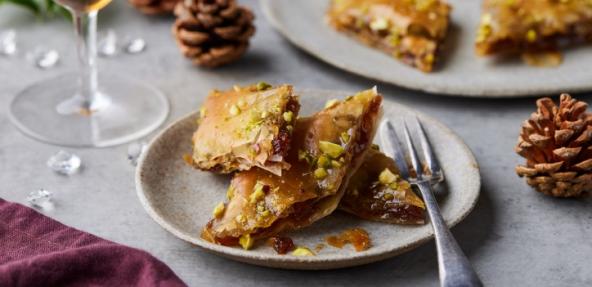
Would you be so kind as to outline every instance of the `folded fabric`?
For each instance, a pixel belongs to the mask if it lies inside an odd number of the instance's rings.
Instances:
[[[0,198],[0,286],[186,286],[166,265],[146,252],[111,242],[66,226],[39,213],[32,209],[19,204],[8,202]]]

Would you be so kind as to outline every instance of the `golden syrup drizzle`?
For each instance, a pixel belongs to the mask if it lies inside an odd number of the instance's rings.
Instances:
[[[352,228],[344,231],[340,234],[335,236],[328,236],[325,241],[330,245],[334,247],[341,248],[347,244],[352,244],[357,252],[366,250],[371,247],[371,243],[370,238],[368,234],[364,229],[360,228]]]

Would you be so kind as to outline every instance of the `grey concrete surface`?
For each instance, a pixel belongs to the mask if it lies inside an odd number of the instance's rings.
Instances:
[[[100,17],[102,31],[112,27],[121,36],[142,36],[149,44],[146,53],[99,60],[104,69],[126,74],[154,84],[166,93],[172,104],[170,122],[197,108],[208,90],[263,80],[274,83],[292,83],[298,87],[356,91],[377,84],[388,100],[405,104],[438,118],[461,136],[473,150],[480,164],[483,181],[482,193],[476,209],[453,232],[487,286],[592,286],[592,200],[556,200],[531,191],[512,169],[521,159],[512,152],[520,124],[534,109],[534,99],[486,100],[442,97],[418,93],[354,76],[322,63],[294,48],[268,25],[255,0],[242,2],[256,10],[258,31],[247,54],[239,63],[215,70],[205,70],[192,67],[189,62],[181,57],[170,33],[171,17],[144,17],[120,0],[108,7]],[[342,270],[311,272],[265,269],[235,262],[202,252],[164,231],[145,213],[135,195],[133,167],[126,160],[127,145],[103,149],[67,149],[82,156],[84,168],[81,173],[70,177],[57,176],[44,166],[47,158],[61,148],[34,141],[24,136],[13,127],[7,116],[8,103],[15,94],[27,85],[75,68],[74,49],[71,27],[68,22],[59,20],[44,22],[19,9],[0,6],[0,30],[11,28],[17,29],[21,54],[14,58],[0,58],[0,198],[23,203],[29,192],[41,187],[54,191],[56,207],[45,214],[66,224],[120,243],[147,250],[168,264],[190,286],[438,286],[436,252],[432,242],[398,257],[378,263]],[[45,71],[38,70],[24,60],[24,51],[40,45],[59,49],[63,58],[59,67]],[[589,102],[589,94],[577,96]]]

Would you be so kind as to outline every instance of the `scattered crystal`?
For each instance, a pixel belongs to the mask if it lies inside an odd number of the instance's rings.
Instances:
[[[147,147],[147,143],[145,142],[133,142],[135,143],[131,143],[128,147],[128,156],[127,154],[128,159],[133,166],[137,166],[140,156],[146,151]]]
[[[117,36],[113,29],[109,29],[105,37],[99,42],[98,47],[98,54],[103,57],[111,57],[117,54]]]
[[[28,203],[32,206],[42,208],[51,205],[51,201],[52,199],[53,193],[45,189],[40,189],[30,193],[26,199]]]
[[[61,150],[49,158],[47,162],[47,166],[55,172],[65,175],[69,175],[73,174],[78,171],[81,165],[81,159],[77,155],[68,153],[68,152]]]
[[[49,49],[38,47],[34,51],[27,53],[27,59],[32,62],[33,62],[35,66],[41,69],[49,69],[55,67],[59,61],[60,57],[59,53],[53,49]]]
[[[140,38],[136,38],[129,41],[125,48],[126,53],[135,54],[140,53],[144,51],[146,47],[146,43],[144,39]]]
[[[16,41],[16,32],[13,30],[9,30],[4,32],[0,32],[0,55],[10,56],[15,54],[17,50]]]

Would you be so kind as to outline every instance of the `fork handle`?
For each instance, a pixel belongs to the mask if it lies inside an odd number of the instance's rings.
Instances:
[[[420,190],[426,205],[429,217],[434,231],[438,257],[440,282],[442,287],[475,287],[483,285],[467,258],[452,235],[443,218],[432,190],[432,186],[428,180],[415,183]]]

